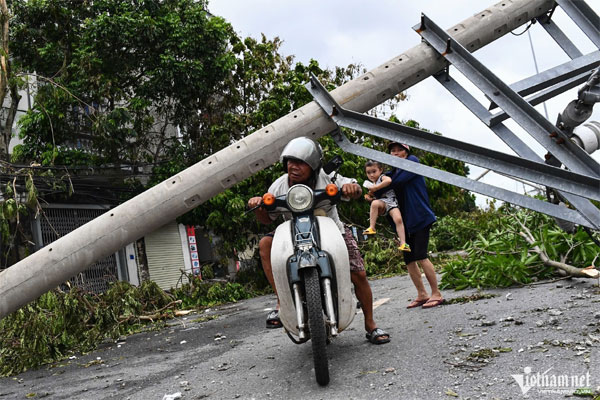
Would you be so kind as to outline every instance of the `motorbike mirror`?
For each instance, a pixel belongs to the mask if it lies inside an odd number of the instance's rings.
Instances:
[[[323,167],[324,172],[328,175],[332,172],[336,170],[343,164],[343,160],[341,156],[340,155],[336,155],[336,156],[326,163]]]

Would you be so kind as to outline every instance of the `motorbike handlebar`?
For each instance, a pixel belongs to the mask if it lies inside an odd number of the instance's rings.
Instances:
[[[259,208],[263,208],[269,211],[274,211],[277,207],[288,208],[286,201],[286,195],[277,196],[277,197],[270,193],[266,193],[262,196],[262,200],[260,204],[247,210],[246,214]],[[314,196],[315,204],[317,204],[324,200],[329,200],[333,205],[342,199],[342,194],[338,187],[334,184],[330,184],[324,189],[314,190]]]

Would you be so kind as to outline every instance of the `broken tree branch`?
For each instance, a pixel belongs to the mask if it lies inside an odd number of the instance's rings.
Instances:
[[[581,269],[568,264],[551,260],[548,256],[539,246],[535,245],[535,241],[534,241],[530,232],[519,232],[519,235],[523,237],[531,246],[531,251],[537,253],[545,265],[561,270],[565,272],[569,275],[573,277],[596,278],[600,275],[600,272],[594,269]],[[521,225],[525,230],[530,231],[522,225]]]

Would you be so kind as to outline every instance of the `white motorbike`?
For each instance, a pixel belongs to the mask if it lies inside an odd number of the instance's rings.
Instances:
[[[290,212],[293,218],[277,226],[272,243],[271,258],[274,280],[280,303],[279,316],[288,335],[294,343],[299,344],[311,340],[316,380],[321,385],[327,385],[329,381],[329,372],[326,345],[336,336],[350,325],[356,312],[356,301],[353,294],[350,276],[349,257],[345,242],[336,224],[320,207],[333,205],[341,200],[341,193],[333,182],[323,190],[313,190],[308,186],[300,184],[292,186],[285,196],[276,197],[268,193],[264,195],[262,207],[271,210],[282,208]],[[329,174],[341,165],[341,158],[336,157],[323,168]]]

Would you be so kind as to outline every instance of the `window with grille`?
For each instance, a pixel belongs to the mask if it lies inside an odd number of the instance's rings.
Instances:
[[[40,215],[36,220],[36,225],[34,229],[37,244],[40,248],[47,245],[106,212],[110,207],[90,205],[52,205],[44,208],[44,215]],[[70,279],[69,283],[86,291],[96,293],[101,293],[107,290],[110,283],[119,279],[119,264],[115,253],[103,259],[99,260],[80,273]]]

